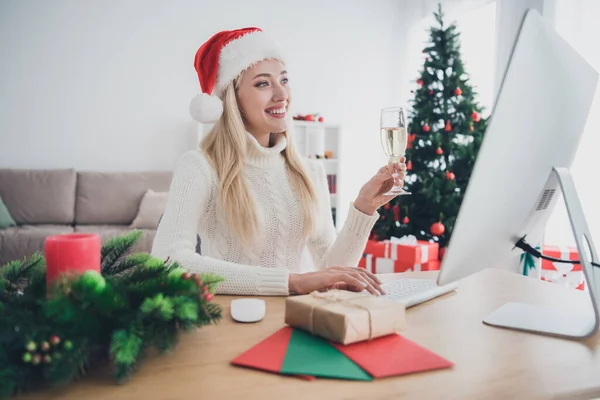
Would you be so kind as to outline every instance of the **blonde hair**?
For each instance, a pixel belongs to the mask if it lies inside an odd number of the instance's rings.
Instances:
[[[220,188],[218,201],[229,225],[233,230],[241,245],[247,249],[255,246],[262,233],[254,200],[243,178],[243,163],[246,157],[247,139],[247,132],[237,102],[236,93],[242,74],[225,88],[223,97],[224,111],[221,117],[203,140],[200,145],[216,172]],[[313,232],[317,219],[318,202],[315,189],[302,165],[294,144],[291,130],[288,126],[287,132],[271,134],[270,143],[275,143],[281,135],[286,135],[287,143],[283,153],[288,174],[292,187],[299,196],[304,218],[304,233],[307,237]]]

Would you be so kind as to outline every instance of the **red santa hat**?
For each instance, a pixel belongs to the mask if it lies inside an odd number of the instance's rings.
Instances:
[[[203,123],[209,123],[217,121],[223,113],[223,104],[221,99],[226,86],[242,72],[260,61],[267,59],[276,59],[283,62],[283,55],[279,46],[259,28],[251,27],[234,30],[220,32],[214,35],[198,49],[195,57],[194,64],[202,91],[193,98],[190,105],[190,113],[194,120]]]

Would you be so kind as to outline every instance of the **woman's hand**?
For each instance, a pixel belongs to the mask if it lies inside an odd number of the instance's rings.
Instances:
[[[357,198],[354,202],[354,207],[358,210],[368,215],[373,215],[376,210],[390,201],[396,196],[392,195],[384,195],[391,189],[395,183],[399,186],[403,186],[406,170],[405,159],[403,156],[398,164],[389,164],[381,168],[361,189]],[[396,172],[396,178],[393,177]]]
[[[290,274],[289,279],[289,289],[290,293],[305,294],[315,291],[325,291],[331,289],[337,289],[358,292],[365,290],[374,295],[385,294],[380,285],[381,281],[373,274],[362,268],[344,267],[330,267],[323,270],[301,274]]]

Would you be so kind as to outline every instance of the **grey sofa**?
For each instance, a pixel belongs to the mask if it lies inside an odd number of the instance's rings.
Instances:
[[[27,257],[37,251],[43,252],[45,238],[50,235],[77,232],[95,233],[100,235],[103,243],[114,236],[123,234],[131,230],[130,225],[138,213],[141,200],[148,189],[158,192],[168,192],[173,173],[167,171],[137,172],[87,172],[70,169],[36,170],[10,169],[0,169],[0,197],[18,226],[0,229],[0,267],[10,261]],[[142,229],[143,234],[133,251],[150,252],[156,228],[152,229]]]

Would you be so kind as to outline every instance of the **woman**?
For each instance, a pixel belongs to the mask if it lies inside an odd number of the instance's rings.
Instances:
[[[152,254],[163,259],[170,258],[192,272],[212,273],[226,278],[217,288],[218,293],[240,295],[278,295],[301,294],[332,288],[360,291],[365,289],[375,295],[384,293],[376,276],[356,266],[362,255],[369,233],[378,217],[377,209],[392,198],[383,194],[394,184],[391,167],[384,167],[364,185],[355,201],[351,204],[347,220],[337,238],[331,216],[329,194],[325,171],[318,161],[301,159],[296,151],[291,137],[289,111],[291,93],[283,57],[274,43],[257,27],[217,33],[198,50],[194,64],[203,92],[194,98],[190,107],[191,114],[199,123],[216,122],[214,127],[201,144],[200,149],[187,152],[180,159],[175,171],[165,212],[159,224],[153,245]],[[300,255],[307,246],[318,270],[300,275]],[[196,250],[196,236],[201,238],[201,255]],[[404,169],[397,171],[400,180],[404,178]]]

